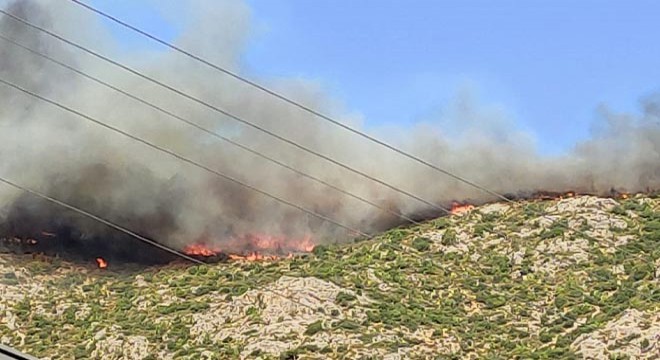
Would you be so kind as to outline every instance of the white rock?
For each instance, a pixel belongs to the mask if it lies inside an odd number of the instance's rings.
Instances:
[[[479,213],[484,214],[488,214],[495,213],[502,214],[508,211],[511,207],[511,206],[506,204],[500,203],[492,203],[494,204],[490,204],[482,206],[478,208]]]
[[[139,288],[143,287],[147,287],[149,284],[145,281],[144,276],[140,275],[137,275],[135,278],[135,286]]]
[[[660,352],[660,313],[644,313],[634,309],[629,309],[624,311],[620,317],[607,323],[603,328],[588,334],[581,334],[570,346],[585,358],[593,359],[608,358],[615,355],[625,355],[635,359],[657,359]],[[648,342],[648,346],[644,348],[640,345],[644,342]]]

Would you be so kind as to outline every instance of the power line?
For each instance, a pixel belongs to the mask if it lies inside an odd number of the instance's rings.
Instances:
[[[115,132],[140,143],[171,156],[177,159],[199,168],[214,175],[256,192],[284,204],[292,207],[345,229],[368,238],[368,234],[338,222],[328,217],[278,197],[220,172],[181,155],[173,151],[150,142],[113,126],[109,125],[94,118],[57,102],[44,97],[10,82],[0,78],[0,83],[20,91],[33,97],[76,115],[90,122]]]
[[[239,122],[254,128],[293,146],[364,177],[400,193],[417,200],[437,210],[443,211],[449,214],[452,212],[448,209],[430,202],[413,194],[398,188],[372,176],[348,166],[340,162],[301,145],[221,109],[173,87],[141,73],[129,67],[76,43],[61,36],[53,32],[0,9],[0,13],[12,18],[28,26],[44,33],[102,60],[110,63],[146,80],[178,94]],[[447,175],[474,187],[478,188],[503,200],[510,203],[516,202],[496,192],[447,172]],[[549,220],[553,220],[543,213],[539,215]],[[574,230],[562,224],[558,223],[561,226],[569,230]],[[82,5],[86,5],[75,0],[70,0]],[[443,172],[446,171],[436,167],[436,170]],[[400,151],[392,146],[392,150],[399,152]],[[214,66],[210,62],[208,66]],[[383,143],[381,144],[385,146],[390,146]],[[336,124],[343,126],[340,122]],[[184,51],[177,48],[177,51]],[[319,116],[324,117],[324,115],[318,114]],[[429,166],[434,167],[434,165],[428,164]],[[259,86],[255,82],[254,86]],[[92,10],[98,10],[88,7]],[[380,140],[372,139],[378,142]]]
[[[388,188],[394,191],[407,196],[435,209],[449,214],[450,210],[397,187],[366,173],[351,167],[328,156],[306,147],[273,132],[269,130],[228,112],[196,97],[144,74],[132,68],[63,37],[49,30],[39,26],[19,17],[0,9],[0,13],[13,19],[25,25],[42,32],[67,44],[111,64],[131,73],[141,78],[157,85],[208,108],[225,116],[264,133],[279,140],[315,156],[319,157],[333,164],[343,168]]]
[[[322,179],[306,173],[282,162],[233,140],[216,132],[184,118],[165,109],[102,80],[83,71],[75,68],[50,56],[21,44],[1,34],[0,39],[10,43],[22,49],[58,65],[92,81],[109,88],[126,96],[140,103],[148,106],[168,116],[185,123],[214,137],[227,142],[248,152],[274,163],[299,175],[310,179],[326,186],[341,193],[356,199],[392,215],[414,224],[420,223],[407,216],[384,207],[365,198],[338,187]]]
[[[132,231],[79,208],[49,196],[37,191],[18,184],[3,177],[0,177],[0,182],[14,188],[25,192],[37,197],[48,201],[92,219],[112,228],[153,246],[173,254],[184,259],[203,266],[206,263],[173,249],[138,234]],[[264,291],[269,292],[277,296],[281,297],[299,305],[315,311],[318,311],[311,306],[289,297],[277,291],[265,289]]]
[[[190,52],[147,32],[120,19],[78,0],[69,0],[72,2],[122,26],[140,34],[160,44],[178,52],[201,63],[262,91],[283,101],[359,136],[376,143],[388,149],[446,175],[501,199],[508,202],[513,203],[513,201],[505,196],[467,179],[452,173],[416,156],[402,150],[398,148],[363,132],[353,128],[333,118],[285,96],[256,82]]]
[[[180,53],[201,63],[209,67],[260,90],[285,102],[329,122],[346,130],[378,144],[406,157],[471,186],[483,191],[509,203],[514,203],[516,202],[499,193],[460,176],[452,173],[414,155],[408,153],[372,136],[351,127],[333,118],[285,96],[269,88],[210,61],[202,57],[175,45],[152,34],[88,4],[79,0],[69,0],[72,2],[107,19],[128,29],[138,33],[162,45]],[[568,226],[566,230],[572,230]],[[542,214],[543,218],[547,215]]]
[[[8,360],[12,359],[17,360],[39,360],[32,356],[25,354],[6,345],[0,343],[0,360]]]
[[[199,264],[204,264],[204,262],[161,244],[138,234],[126,228],[86,211],[37,191],[20,185],[0,176],[0,182],[50,202],[78,213],[94,220],[137,239],[187,260]]]
[[[91,55],[116,66],[146,80],[178,94],[248,126],[252,127],[269,135],[293,146],[364,177],[425,204],[437,210],[441,210],[448,214],[452,213],[448,209],[430,202],[413,194],[398,188],[383,181],[346,165],[327,156],[314,151],[261,127],[236,116],[195,97],[159,81],[141,73],[131,68],[63,37],[53,32],[0,9],[0,13],[57,39]],[[475,184],[465,179],[462,179],[453,174],[449,173],[447,174],[465,183],[471,185],[515,205],[514,201],[496,192]],[[554,223],[554,219],[547,216],[544,212],[539,212],[540,216]],[[577,231],[561,223],[556,223],[565,229]],[[436,170],[443,171],[441,168]],[[398,151],[394,147],[393,150]]]
[[[113,21],[150,38],[168,47],[205,64],[232,77],[267,93],[277,98],[312,114],[331,123],[391,150],[410,159],[427,166],[435,170],[453,178],[497,197],[509,203],[514,203],[514,201],[494,191],[488,189],[476,183],[454,174],[413,155],[406,152],[358,130],[352,128],[328,116],[284,96],[257,83],[212,63],[160,39],[109,15],[100,11],[77,0],[70,0],[73,2],[99,14]],[[59,39],[93,55],[94,54],[61,38]],[[244,122],[231,115],[223,112],[219,109],[213,109],[242,122]],[[542,216],[554,222],[555,221],[543,213]],[[571,230],[569,227],[559,223],[561,227]],[[277,135],[276,138],[290,143]],[[272,292],[281,297],[287,298],[286,296]],[[274,135],[273,133],[265,132],[270,135]],[[429,205],[436,207],[435,205],[427,203]],[[411,196],[419,201],[415,196]],[[577,233],[582,233],[578,229]],[[337,165],[344,167],[338,163]],[[404,192],[403,194],[410,196]],[[559,317],[563,317],[561,313]],[[184,96],[190,99],[190,97]],[[297,147],[295,144],[291,144]],[[364,175],[358,172],[358,174]]]
[[[138,33],[162,45],[180,53],[205,65],[262,91],[300,109],[364,138],[380,145],[403,156],[415,161],[448,176],[496,197],[509,203],[515,204],[516,202],[501,194],[460,176],[450,172],[416,156],[406,152],[372,136],[351,127],[333,118],[285,96],[256,82],[190,52],[143,30],[120,19],[79,0],[70,0],[70,1],[128,29]],[[581,233],[581,231],[572,229],[558,222],[561,227]],[[540,212],[540,216],[546,219],[551,220],[544,212]],[[428,205],[439,208],[421,200]],[[442,208],[445,212],[450,213],[447,209]]]
[[[120,19],[78,0],[69,0],[72,2],[85,8],[122,26],[140,34],[158,43],[193,59],[249,85],[275,97],[287,103],[318,117],[357,135],[376,143],[410,159],[427,166],[437,171],[473,187],[485,192],[509,203],[516,204],[514,201],[503,195],[467,179],[452,173],[414,155],[408,153],[372,136],[351,127],[296,101],[240,75],[218,65],[147,32],[125,22]],[[452,213],[447,209],[436,205],[409,193],[392,188],[389,184],[384,183],[367,175],[367,177],[397,191],[424,203],[438,210],[442,210],[449,214]],[[540,212],[540,216],[554,223],[554,219],[550,218],[544,212]],[[567,226],[559,222],[560,226],[568,230],[572,230],[585,235],[580,230],[574,230]],[[364,176],[367,174],[356,172]],[[338,165],[347,168],[341,164],[336,164]]]

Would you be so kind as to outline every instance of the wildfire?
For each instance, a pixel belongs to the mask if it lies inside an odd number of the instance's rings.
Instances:
[[[306,252],[310,252],[315,248],[311,236],[307,236],[295,239],[264,234],[250,234],[245,236],[235,237],[227,241],[224,245],[228,249],[232,249],[231,253],[209,246],[206,240],[186,246],[183,250],[186,255],[197,256],[210,257],[218,255],[222,253],[228,253],[229,259],[239,261],[273,261],[285,258],[292,258],[294,253]]]
[[[310,235],[301,238],[293,239],[280,236],[275,236],[264,234],[252,234],[241,238],[238,241],[243,243],[246,248],[253,249],[257,251],[298,252],[311,252],[315,246]]]
[[[577,196],[577,193],[573,191],[564,192],[564,193],[560,192],[546,191],[538,191],[531,196],[532,199],[544,201],[547,200],[560,200],[566,198],[571,198]]]
[[[190,255],[204,256],[208,257],[217,255],[220,251],[218,250],[213,250],[205,245],[201,244],[192,244],[187,246],[186,246],[183,251],[185,254]]]
[[[107,268],[108,265],[107,261],[100,257],[96,258],[96,260],[98,267],[102,269]]]
[[[458,215],[466,213],[475,208],[473,207],[475,206],[468,204],[462,204],[457,202],[453,202],[452,205],[451,210],[451,214],[454,215]]]
[[[280,259],[281,258],[275,255],[265,255],[255,252],[253,252],[246,255],[238,255],[232,254],[228,256],[232,260],[241,261],[239,260],[248,261],[272,261]],[[286,257],[292,257],[292,254],[290,254]]]

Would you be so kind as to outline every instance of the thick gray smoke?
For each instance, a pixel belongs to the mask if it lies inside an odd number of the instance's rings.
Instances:
[[[310,233],[317,242],[348,238],[347,231],[217,177],[9,88],[0,85],[0,174],[178,248],[199,240],[234,247],[226,250],[241,251],[235,239],[251,234],[267,234],[295,239]],[[411,129],[384,130],[378,135],[425,159],[498,192],[517,195],[541,191],[570,191],[608,193],[612,188],[633,192],[660,188],[660,103],[657,98],[644,99],[642,116],[616,114],[604,109],[592,139],[577,145],[569,155],[554,158],[538,157],[529,136],[516,130],[500,115],[482,111],[468,99],[460,98],[447,118]],[[129,51],[117,45],[99,20],[70,3],[53,0],[0,2],[2,8],[137,68],[224,109],[426,199],[445,206],[454,200],[491,201],[494,197],[414,163],[200,65],[176,53],[140,48]],[[211,137],[0,40],[0,77],[6,79],[264,190],[362,231],[375,232],[396,224],[401,220]],[[0,33],[99,77],[115,85],[302,170],[389,208],[411,216],[427,212],[429,207],[234,122],[78,51],[5,17],[0,18]],[[182,31],[176,43],[239,73],[243,47],[250,34],[250,11],[241,0],[217,1],[188,0],[184,8],[189,12],[173,18]],[[0,191],[4,222],[25,223],[24,214],[39,214],[26,224],[35,227],[74,227],[84,236],[105,236],[108,228],[4,187]],[[359,121],[322,93],[316,84],[299,79],[281,79],[267,83],[294,98],[359,128]],[[442,133],[441,120],[464,123],[462,130],[450,137]],[[157,2],[167,18],[182,8],[179,2]]]

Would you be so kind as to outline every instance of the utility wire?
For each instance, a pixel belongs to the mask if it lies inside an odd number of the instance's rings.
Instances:
[[[173,151],[150,142],[113,126],[107,124],[94,118],[53,100],[44,97],[15,84],[0,78],[0,83],[12,88],[78,116],[90,122],[115,132],[140,143],[171,156],[177,159],[206,171],[211,174],[261,194],[272,199],[323,220],[362,236],[368,237],[368,234],[344,224],[338,222],[328,217],[278,197],[211,168],[181,155]]]
[[[0,34],[0,39],[10,43],[22,49],[56,64],[96,83],[111,89],[142,104],[150,107],[166,115],[204,132],[216,138],[227,142],[252,154],[274,163],[295,173],[324,185],[334,190],[372,206],[388,214],[393,215],[413,224],[418,224],[420,223],[405,215],[382,206],[365,198],[338,187],[322,179],[306,173],[282,162],[233,140],[216,132],[184,118],[165,109],[102,80],[83,71],[75,68],[48,55],[28,47]]]
[[[400,193],[417,200],[437,210],[450,214],[451,210],[435,204],[408,192],[398,188],[372,176],[350,167],[331,158],[294,142],[261,127],[236,116],[166,84],[154,79],[120,63],[65,38],[55,33],[5,11],[0,8],[0,13],[12,18],[30,27],[45,33],[76,48],[102,60],[110,63],[146,80],[165,88],[224,115],[267,134],[300,149],[364,177]],[[435,165],[428,163],[429,166],[467,184],[482,190],[503,200],[510,203],[516,203],[516,202],[496,192],[434,166]],[[540,216],[555,223],[556,221],[548,216],[542,211]],[[86,5],[90,10],[99,11],[87,5],[76,0],[70,0],[82,5]],[[558,225],[568,230],[575,230],[557,221]],[[399,152],[403,155],[407,156],[409,155],[393,147],[390,148],[394,151]],[[383,146],[390,147],[387,143],[381,143]],[[316,113],[316,114],[324,119],[324,115]],[[286,101],[287,99],[280,95],[279,97]],[[213,66],[212,62],[206,65]],[[309,109],[313,114],[315,110]],[[176,51],[184,51],[177,48]],[[255,82],[253,86],[259,86]],[[338,125],[345,126],[342,124],[337,122]],[[423,160],[415,158],[417,160],[424,162]],[[379,142],[376,138],[372,140]],[[143,35],[147,36],[146,31]],[[113,18],[112,21],[118,20]],[[163,41],[164,45],[168,44]]]
[[[0,176],[0,182],[50,202],[78,213],[99,222],[148,244],[173,254],[191,262],[199,264],[204,264],[204,262],[189,256],[183,253],[168,247],[138,234],[126,228],[104,219],[98,216],[74,206],[59,200],[37,191],[20,185]]]
[[[306,147],[273,132],[263,127],[248,121],[178,89],[144,74],[130,67],[109,58],[79,44],[63,37],[49,30],[39,26],[19,17],[0,9],[0,13],[13,19],[27,26],[42,32],[67,44],[135,75],[141,78],[157,85],[208,108],[225,116],[264,133],[297,148],[327,161],[377,183],[399,193],[407,196],[435,209],[449,214],[450,210],[442,206],[435,204],[409,192],[401,189],[366,173],[351,167],[328,156]]]
[[[13,359],[18,360],[38,360],[38,359],[34,357],[20,352],[10,347],[3,344],[0,344],[0,359],[5,360]]]
[[[102,60],[110,63],[146,80],[165,88],[215,111],[237,121],[254,128],[293,146],[325,160],[362,176],[400,193],[417,200],[435,209],[451,214],[450,210],[441,206],[434,204],[415,195],[398,188],[383,181],[339,162],[329,157],[307,148],[261,127],[236,116],[199,99],[141,73],[131,68],[65,38],[55,33],[5,11],[0,8],[0,14],[3,14],[30,27],[42,32]],[[496,192],[483,187],[449,173],[448,175],[465,183],[471,185],[510,203],[515,204],[516,202]],[[579,230],[572,229],[566,225],[553,219],[543,212],[534,211],[544,218],[568,230],[580,232]],[[441,168],[436,170],[443,171]],[[529,205],[524,206],[526,209]]]
[[[201,57],[160,38],[105,12],[94,7],[80,0],[69,0],[72,2],[109,20],[126,28],[142,35],[162,45],[180,53],[201,63],[209,67],[260,90],[285,102],[344,129],[348,131],[380,145],[405,157],[415,161],[448,176],[496,197],[506,202],[515,204],[515,201],[499,193],[435,165],[414,155],[408,153],[385,142],[349,126],[333,118],[285,96],[256,82]],[[556,222],[543,212],[540,212],[541,217]],[[558,224],[566,229],[581,232],[559,223]],[[448,212],[447,209],[441,209]]]
[[[277,92],[200,57],[146,32],[119,19],[97,9],[78,0],[69,0],[114,22],[143,35],[148,38],[204,64],[281,100],[357,135],[376,143],[390,150],[448,176],[510,203],[516,202],[501,194],[460,176],[452,173],[416,156],[397,148],[392,145],[342,123],[322,113],[287,97]],[[355,171],[320,154],[308,150],[277,135],[254,126],[232,115],[203,102],[194,99],[162,83],[146,78],[149,80],[176,92],[185,97],[202,104],[227,116],[264,132],[279,139],[347,169],[380,183],[385,186],[421,201],[437,209],[437,206],[415,196],[395,189],[384,183],[360,172]],[[110,62],[141,77],[147,78],[134,71],[88,50],[55,34],[40,28],[1,10],[0,12],[59,39],[95,56]],[[548,219],[566,229],[575,231],[584,235],[581,231],[573,229],[549,217],[543,212],[541,216]],[[286,296],[272,292],[277,295],[286,298]],[[449,212],[445,207],[439,209]],[[559,317],[565,317],[560,312]],[[335,188],[334,190],[343,191]]]
[[[505,196],[467,179],[452,173],[416,156],[409,153],[363,132],[353,128],[333,118],[285,96],[256,82],[190,52],[147,32],[120,19],[78,0],[69,0],[72,2],[122,26],[140,34],[160,44],[178,52],[201,63],[262,91],[285,102],[344,129],[350,132],[382,146],[403,156],[478,189],[510,203],[515,202]]]
[[[381,180],[351,167],[329,157],[312,150],[241,118],[173,87],[141,73],[129,67],[74,42],[63,37],[49,30],[34,24],[12,14],[0,9],[0,13],[5,15],[28,26],[44,33],[102,60],[110,63],[146,80],[178,94],[239,122],[263,132],[293,146],[364,177],[400,193],[417,200],[435,209],[451,214],[450,210],[444,207],[437,205],[404,190],[398,188]],[[465,183],[481,189],[490,194],[496,195],[499,198],[511,203],[516,202],[496,192],[475,184],[465,179],[461,179],[450,173],[449,175]],[[545,214],[541,212],[540,216],[554,223],[556,221]],[[556,223],[569,230],[574,230],[561,223]]]
[[[37,197],[48,201],[65,208],[97,221],[137,239],[175,255],[191,262],[202,265],[206,263],[173,249],[138,234],[128,229],[74,206],[49,196],[37,191],[18,184],[3,177],[0,177],[0,182],[14,188],[25,192]],[[263,291],[269,292],[275,295],[307,308],[313,311],[317,311],[317,309],[285,295],[273,289],[267,289]]]
[[[416,156],[408,153],[372,136],[344,124],[322,113],[283,95],[256,82],[192,53],[145,31],[120,19],[83,2],[79,0],[69,0],[72,2],[122,26],[140,34],[158,43],[193,59],[203,64],[262,91],[298,108],[329,122],[357,135],[376,143],[412,160],[427,166],[435,170],[473,187],[483,191],[509,203],[516,203],[515,201],[495,191],[489,189],[465,178],[450,172]],[[553,220],[543,213],[540,215],[546,219]],[[440,209],[449,213],[448,209],[442,208]],[[439,207],[426,203],[436,209]],[[574,230],[566,226],[562,226],[569,230]]]

